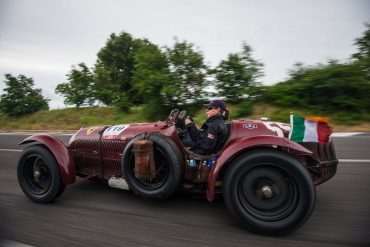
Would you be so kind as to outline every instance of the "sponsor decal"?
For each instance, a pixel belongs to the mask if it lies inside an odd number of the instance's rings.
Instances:
[[[113,139],[117,137],[119,135],[126,129],[130,126],[128,125],[118,125],[114,126],[111,126],[106,129],[103,134],[103,138],[106,139]]]
[[[207,137],[210,139],[214,139],[215,137],[213,134],[209,133],[208,133]]]
[[[248,124],[243,124],[243,128],[249,129],[253,129],[258,128],[258,125],[256,124],[250,123],[246,123]]]

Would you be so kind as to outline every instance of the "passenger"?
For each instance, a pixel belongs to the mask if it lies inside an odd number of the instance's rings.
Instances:
[[[214,100],[204,106],[206,109],[207,120],[203,124],[199,130],[194,123],[190,118],[185,118],[185,128],[187,131],[184,136],[182,140],[183,144],[189,147],[196,153],[206,155],[212,154],[216,153],[221,150],[228,136],[228,127],[225,123],[225,119],[227,119],[228,115],[228,111],[225,104],[223,100]]]

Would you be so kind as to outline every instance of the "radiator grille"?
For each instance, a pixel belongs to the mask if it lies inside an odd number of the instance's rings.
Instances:
[[[300,143],[300,144],[308,149],[313,152],[313,157],[318,160],[323,161],[329,161],[336,160],[336,156],[333,144],[331,143],[333,142],[326,143],[320,144],[322,143],[308,142],[303,142],[305,143]]]
[[[75,141],[71,144],[69,148],[71,151],[75,161],[77,170],[81,172],[84,171],[84,173],[88,172],[89,174],[93,173],[100,174],[101,172],[101,166],[103,163],[104,169],[104,173],[108,172],[121,173],[121,159],[123,150],[126,144],[126,141],[116,140],[101,140],[101,143],[99,147],[99,139],[81,139]]]
[[[120,170],[121,168],[121,163],[122,153],[124,149],[126,142],[118,140],[102,140],[102,144],[103,162],[104,168],[109,169],[116,170]]]

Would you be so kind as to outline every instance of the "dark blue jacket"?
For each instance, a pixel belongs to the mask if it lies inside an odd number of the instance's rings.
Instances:
[[[194,123],[191,123],[186,126],[187,130],[195,144],[192,148],[196,153],[203,154],[212,154],[216,153],[220,151],[228,136],[228,128],[222,116],[218,115],[207,119],[205,123],[201,126],[201,130],[197,128]]]

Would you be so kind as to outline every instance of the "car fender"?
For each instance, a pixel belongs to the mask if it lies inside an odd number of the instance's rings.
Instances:
[[[28,137],[21,142],[20,145],[26,144],[34,142],[39,142],[47,147],[51,152],[54,156],[58,164],[61,177],[62,183],[66,185],[74,183],[76,179],[76,170],[74,161],[72,156],[70,152],[67,148],[61,141],[54,137],[49,135],[35,135]]]
[[[301,145],[290,140],[286,138],[282,137],[267,135],[256,136],[243,138],[236,141],[229,145],[219,154],[216,162],[212,168],[210,172],[208,182],[207,197],[208,201],[213,201],[214,198],[215,184],[220,173],[231,161],[237,157],[242,153],[248,150],[265,147],[274,148],[279,148],[288,153],[295,156],[298,155],[312,155],[312,152]]]

